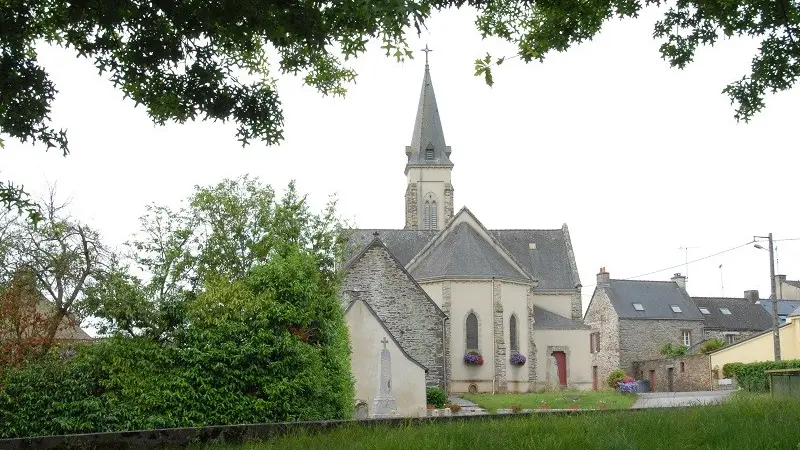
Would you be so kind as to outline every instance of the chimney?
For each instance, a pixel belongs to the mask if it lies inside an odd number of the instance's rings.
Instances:
[[[605,267],[601,267],[598,274],[597,275],[597,286],[600,287],[606,287],[610,286],[610,274],[606,271]]]
[[[682,275],[679,273],[675,273],[673,277],[672,276],[671,281],[676,283],[679,287],[685,290],[687,290],[687,277]]]
[[[758,302],[760,299],[758,290],[745,290],[744,293],[744,298],[749,301],[749,302],[754,303]]]

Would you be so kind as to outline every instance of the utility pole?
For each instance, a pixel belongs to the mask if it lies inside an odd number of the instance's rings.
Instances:
[[[774,246],[772,233],[769,233],[768,236],[754,236],[755,239],[762,238],[768,239],[768,248],[770,260],[770,278],[772,309],[774,354],[774,358],[777,362],[781,360],[780,338],[779,334],[780,322],[778,312],[778,300],[775,273]],[[756,243],[754,247],[764,250],[762,246]]]
[[[781,355],[779,331],[778,301],[777,294],[775,274],[774,247],[772,233],[768,233],[768,238],[770,263],[771,293],[772,304],[773,324],[774,354],[774,358],[777,362],[781,360]]]

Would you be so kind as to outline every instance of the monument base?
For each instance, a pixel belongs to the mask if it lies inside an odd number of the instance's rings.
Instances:
[[[378,397],[373,401],[373,405],[372,410],[374,412],[372,416],[376,418],[393,417],[397,410],[397,404],[396,400],[392,397]]]

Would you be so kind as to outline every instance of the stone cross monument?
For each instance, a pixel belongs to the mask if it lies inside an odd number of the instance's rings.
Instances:
[[[383,348],[380,353],[380,362],[379,381],[378,394],[373,403],[373,417],[391,417],[397,409],[397,402],[392,394],[391,377],[391,358],[390,353],[386,346],[389,341],[385,336],[381,341]]]

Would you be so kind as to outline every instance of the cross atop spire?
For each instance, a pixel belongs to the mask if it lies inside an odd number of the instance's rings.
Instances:
[[[426,67],[428,66],[429,62],[428,63],[429,52],[432,52],[433,50],[428,48],[427,42],[425,48],[420,51],[426,52],[425,53],[425,63]]]

